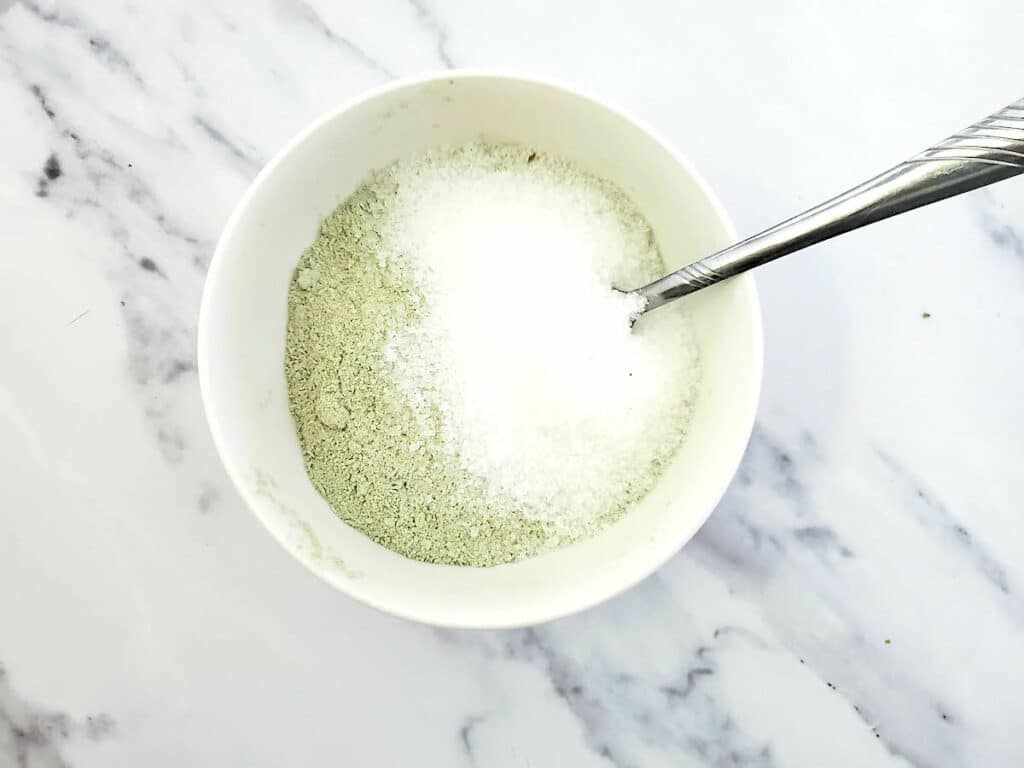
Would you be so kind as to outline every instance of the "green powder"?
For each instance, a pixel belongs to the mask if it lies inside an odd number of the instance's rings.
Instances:
[[[289,289],[285,369],[291,410],[296,423],[306,469],[313,484],[341,519],[378,543],[408,557],[426,562],[486,567],[523,559],[593,534],[615,521],[630,505],[647,493],[682,438],[682,431],[658,453],[641,482],[628,483],[607,510],[568,534],[559,521],[528,516],[510,498],[494,492],[484,480],[466,470],[457,452],[445,445],[442,413],[428,403],[411,404],[409,396],[387,374],[385,350],[390,340],[421,323],[427,304],[410,271],[381,256],[395,245],[383,241],[397,189],[394,175],[386,171],[372,177],[322,222],[318,237],[300,259]],[[546,163],[546,158],[518,147],[515,156],[525,163]],[[659,263],[645,266],[654,275],[661,269]]]
[[[422,301],[416,290],[377,263],[379,236],[366,223],[388,215],[386,192],[371,183],[363,186],[323,222],[317,240],[301,258],[289,291],[286,372],[291,407],[310,480],[340,518],[375,541],[403,555],[426,562],[486,566],[515,561],[543,550],[554,535],[554,524],[528,520],[516,510],[502,516],[484,516],[488,496],[482,481],[459,467],[457,459],[442,449],[439,426],[426,435],[405,398],[381,373],[384,346],[391,334],[416,321]]]

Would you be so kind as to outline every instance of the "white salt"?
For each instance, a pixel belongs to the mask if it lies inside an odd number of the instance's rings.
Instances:
[[[426,427],[440,416],[443,444],[468,472],[484,480],[498,510],[509,499],[529,518],[553,522],[573,536],[589,521],[612,517],[623,499],[645,492],[682,440],[699,374],[697,352],[683,311],[666,307],[631,329],[630,319],[640,300],[612,289],[638,287],[663,273],[663,264],[649,226],[623,192],[570,164],[515,147],[472,144],[453,150],[440,150],[388,169],[397,190],[392,206],[391,231],[381,233],[381,264],[405,274],[423,295],[418,322],[392,336],[386,349],[387,375],[394,379]]]

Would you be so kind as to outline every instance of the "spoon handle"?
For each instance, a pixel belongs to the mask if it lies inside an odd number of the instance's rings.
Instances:
[[[695,262],[636,291],[647,300],[646,311],[803,248],[866,225],[952,196],[1024,173],[1024,98],[846,192],[777,225]]]

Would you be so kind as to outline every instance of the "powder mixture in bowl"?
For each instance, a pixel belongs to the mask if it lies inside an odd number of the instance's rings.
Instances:
[[[614,522],[649,491],[684,438],[699,376],[698,354],[682,307],[666,307],[631,330],[637,299],[611,289],[642,286],[666,271],[650,226],[622,190],[563,160],[517,146],[474,143],[434,150],[376,173],[322,223],[318,238],[302,256],[289,289],[286,371],[290,403],[310,479],[341,519],[379,543],[409,557],[435,563],[482,566],[511,562],[591,536]]]

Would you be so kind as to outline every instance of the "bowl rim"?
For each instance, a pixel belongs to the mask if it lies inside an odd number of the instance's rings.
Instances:
[[[537,625],[582,612],[625,592],[658,571],[691,540],[714,512],[734,478],[753,432],[763,383],[764,350],[763,323],[758,292],[752,275],[748,273],[731,278],[730,282],[738,283],[749,309],[753,346],[750,373],[754,380],[754,395],[747,404],[745,419],[750,425],[735,455],[729,461],[730,471],[723,474],[713,502],[703,516],[698,516],[673,545],[604,592],[583,596],[574,605],[546,608],[538,602],[538,609],[485,623],[419,613],[412,605],[394,606],[362,589],[360,581],[332,579],[306,558],[256,510],[252,491],[243,480],[240,468],[229,453],[213,401],[209,365],[209,321],[212,287],[218,280],[224,261],[221,254],[244,216],[253,198],[287,156],[328,123],[347,111],[392,92],[440,81],[478,79],[502,80],[546,87],[589,102],[620,117],[656,143],[690,176],[733,242],[737,241],[737,233],[730,217],[709,184],[688,159],[644,120],[592,93],[556,79],[509,71],[472,68],[433,71],[410,77],[398,78],[360,93],[318,116],[289,139],[257,173],[235,205],[220,234],[205,277],[197,325],[197,367],[201,399],[208,426],[216,451],[232,483],[250,511],[284,550],[307,569],[335,589],[360,602],[389,615],[434,626],[458,629],[506,629]]]

